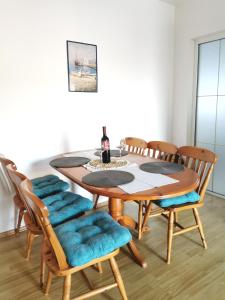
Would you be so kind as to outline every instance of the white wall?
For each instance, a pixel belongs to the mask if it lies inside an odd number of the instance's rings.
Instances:
[[[173,134],[173,140],[176,145],[192,144],[193,126],[193,105],[195,105],[193,92],[195,80],[194,76],[195,62],[195,44],[194,39],[220,32],[225,30],[225,0],[181,0],[176,7],[176,19],[175,24],[176,30],[175,41],[175,65],[174,88],[174,103],[173,107],[174,111]]]
[[[62,152],[99,146],[102,125],[106,125],[112,145],[117,145],[122,136],[138,136],[148,140],[155,139],[171,140],[171,118],[174,36],[174,7],[158,0],[116,0],[112,1],[96,0],[38,0],[9,0],[1,1],[0,20],[0,119],[1,137],[0,152],[16,162],[19,169],[30,176],[37,176],[48,169],[48,162],[51,157]],[[99,93],[69,93],[67,86],[67,71],[66,40],[97,44],[98,51]],[[6,196],[0,199],[0,214],[7,215],[14,209]],[[0,216],[0,232],[12,229],[14,222],[12,216],[5,221]]]

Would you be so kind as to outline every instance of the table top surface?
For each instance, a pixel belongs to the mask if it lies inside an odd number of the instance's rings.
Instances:
[[[166,176],[170,177],[178,180],[178,182],[171,184],[158,187],[132,194],[127,193],[118,187],[107,188],[105,187],[96,187],[82,183],[82,177],[90,173],[85,167],[81,166],[82,167],[66,168],[57,168],[57,170],[72,181],[85,189],[90,192],[90,193],[109,197],[110,198],[117,198],[121,199],[125,201],[134,200],[155,200],[173,197],[179,196],[185,194],[194,190],[198,187],[199,183],[199,176],[193,170],[186,168],[182,171],[172,174]],[[152,162],[161,161],[156,159],[144,156],[133,154],[128,154],[126,157],[127,160],[132,163],[136,163],[140,165],[147,162]]]

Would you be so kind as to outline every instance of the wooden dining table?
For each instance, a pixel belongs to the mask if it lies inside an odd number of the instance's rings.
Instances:
[[[149,200],[151,201],[180,196],[192,191],[198,187],[199,183],[199,178],[196,172],[185,167],[184,170],[166,176],[168,176],[179,181],[178,182],[158,187],[153,188],[139,192],[130,194],[127,193],[119,187],[97,187],[86,184],[82,182],[82,178],[91,172],[81,165],[80,167],[64,168],[57,168],[57,170],[72,181],[91,193],[96,195],[108,197],[108,206],[110,215],[122,225],[132,229],[138,228],[134,219],[123,212],[124,206],[124,202],[133,200],[138,201]],[[139,251],[133,239],[128,244],[129,249],[132,254],[135,261],[143,267],[148,266],[144,258]],[[138,165],[149,162],[153,162],[160,161],[153,158],[135,154],[129,154],[124,158],[131,163],[135,163]]]

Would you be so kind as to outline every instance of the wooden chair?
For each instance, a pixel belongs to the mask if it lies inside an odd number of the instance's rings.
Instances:
[[[172,240],[174,236],[184,233],[194,229],[198,229],[202,240],[203,246],[206,250],[207,246],[203,232],[203,228],[198,211],[198,208],[203,206],[203,202],[206,190],[209,182],[210,176],[213,170],[215,164],[217,160],[216,154],[206,149],[189,146],[183,146],[178,149],[178,154],[184,163],[184,166],[193,170],[199,175],[200,182],[198,187],[195,192],[189,193],[183,196],[173,198],[154,201],[155,204],[162,208],[156,213],[151,213],[152,207],[152,202],[150,201],[148,205],[146,213],[145,212],[142,228],[143,229],[147,222],[148,218],[153,216],[162,215],[168,219],[168,226],[167,249],[167,263],[170,264],[171,258]],[[192,210],[196,224],[185,228],[180,224],[179,224],[175,218],[175,213],[183,211],[185,210]],[[179,227],[181,229],[174,231],[175,227]]]
[[[147,147],[147,142],[144,140],[139,138],[131,137],[126,137],[125,139],[126,149],[128,152],[137,154],[144,155],[146,151]]]
[[[147,146],[148,148],[148,155],[155,158],[170,162],[175,162],[178,157],[177,155],[177,151],[178,149],[174,144],[162,141],[150,141]]]
[[[36,191],[40,194],[42,198],[49,196],[58,192],[67,190],[69,188],[69,184],[66,182],[60,179],[55,175],[47,175],[45,176],[32,179],[33,186]],[[18,233],[20,230],[21,222],[23,218],[23,216],[25,216],[26,207],[24,206],[24,202],[21,198],[20,194],[18,190],[18,187],[11,177],[10,178],[9,170],[6,166],[11,165],[12,168],[11,171],[15,171],[18,169],[17,168],[14,162],[10,160],[3,157],[0,157],[0,162],[5,169],[6,172],[15,191],[15,194],[13,200],[15,205],[19,210],[17,225],[14,233]],[[20,178],[26,178],[26,176],[18,172]]]
[[[23,202],[20,197],[18,190],[16,186],[13,182],[11,182],[13,186],[15,191],[15,195],[14,195],[13,199],[15,206],[18,210],[19,211],[18,214],[17,227],[16,225],[15,232],[16,234],[19,233],[21,224],[24,214],[26,210],[26,209]],[[10,160],[0,156],[0,163],[2,164],[8,174],[8,172],[6,166],[10,164],[11,164],[15,171],[17,169],[15,164],[14,162]]]
[[[45,204],[50,207],[51,213],[50,219],[53,226],[56,226],[71,219],[76,218],[84,214],[88,210],[92,209],[92,202],[88,199],[77,194],[62,190],[53,194],[50,194],[43,198],[40,197]],[[10,177],[21,200],[23,201],[24,207],[26,207],[26,211],[24,217],[25,224],[28,231],[27,247],[26,257],[29,261],[31,252],[32,244],[35,237],[43,233],[36,221],[31,209],[29,207],[24,199],[23,195],[20,190],[20,183],[28,177],[18,172],[15,167],[11,163],[6,168]],[[41,195],[47,193],[49,186],[44,186],[43,188],[35,189],[35,185],[32,179],[31,183],[33,190],[37,195]],[[53,189],[49,189],[50,193]]]
[[[48,274],[47,283],[44,290],[45,294],[48,294],[51,284],[53,274],[57,276],[64,277],[63,300],[70,300],[71,276],[74,272],[82,271],[86,268],[100,263],[104,261],[109,260],[112,271],[115,279],[115,283],[111,284],[95,289],[91,283],[92,291],[91,291],[73,299],[85,299],[98,294],[117,286],[123,299],[127,299],[125,288],[116,262],[114,257],[119,253],[119,248],[106,255],[93,259],[82,265],[72,266],[68,263],[68,257],[65,251],[65,243],[63,248],[61,244],[63,237],[66,232],[59,236],[60,230],[63,230],[62,226],[67,226],[67,224],[61,225],[59,229],[53,230],[49,220],[49,214],[48,210],[40,200],[40,199],[33,194],[31,190],[31,182],[27,179],[21,183],[21,190],[25,198],[28,205],[33,212],[44,233],[44,241],[42,249],[42,255],[44,263],[48,266]],[[74,222],[83,222],[85,218],[91,217],[90,216],[82,217]],[[94,212],[95,215],[104,212]],[[70,224],[69,235],[71,232],[71,225]],[[115,225],[122,227],[118,223]],[[43,273],[40,278],[44,278]],[[125,227],[123,230],[127,230]]]
[[[13,164],[8,164],[6,168],[8,172],[10,178],[15,188],[18,199],[22,202],[24,209],[24,220],[27,231],[27,238],[26,255],[26,259],[29,260],[30,258],[31,253],[32,245],[34,238],[40,235],[42,235],[42,231],[35,218],[33,214],[32,210],[30,210],[25,201],[23,195],[20,191],[20,186],[21,182],[28,178],[26,178],[26,176],[21,173],[17,171],[16,166]]]

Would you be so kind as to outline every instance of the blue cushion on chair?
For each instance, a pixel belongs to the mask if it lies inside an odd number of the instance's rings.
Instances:
[[[132,239],[131,235],[128,229],[122,226],[117,222],[113,220],[109,214],[105,212],[96,212],[90,215],[81,217],[58,226],[54,228],[56,234],[63,248],[66,255],[68,264],[71,266],[79,266],[89,262],[90,261],[108,254],[126,244]]]
[[[168,207],[183,204],[191,202],[196,202],[200,200],[200,195],[194,191],[187,194],[180,196],[166,199],[154,201],[155,204],[161,207]]]
[[[48,175],[46,176],[40,177],[32,180],[33,191],[39,198],[43,198],[56,193],[65,191],[66,190],[69,188],[69,184],[66,182],[62,180],[58,177],[54,175]]]
[[[45,185],[46,183],[50,184],[48,183],[53,183],[58,181],[59,179],[59,177],[55,175],[51,175],[53,174],[49,175],[48,175],[40,177],[33,179],[32,180],[32,184],[36,186],[39,186],[43,184]]]
[[[42,199],[42,202],[46,205],[48,209],[50,214],[49,218],[52,225],[55,226],[72,218],[79,214],[89,210],[93,208],[93,202],[90,200],[80,195],[69,192],[61,192],[56,194]]]

